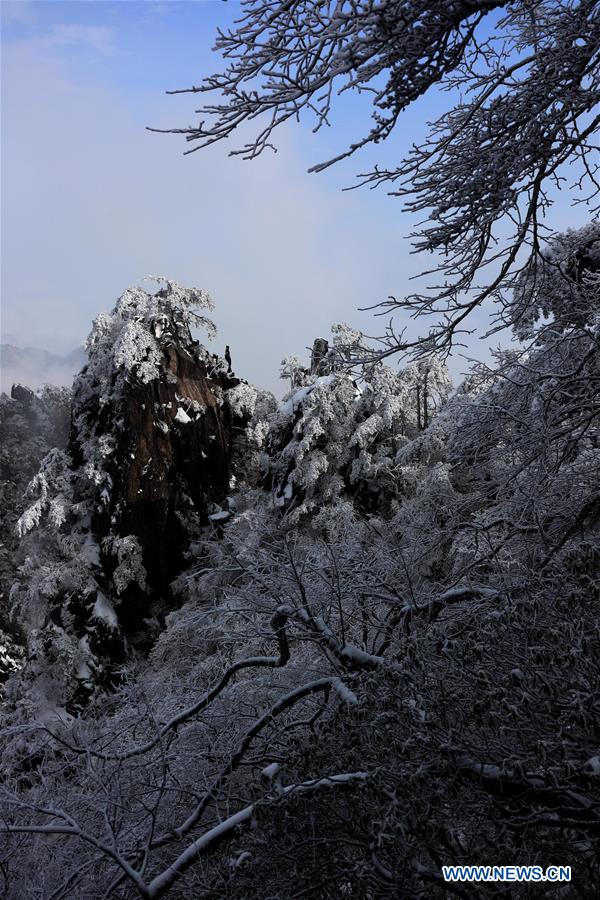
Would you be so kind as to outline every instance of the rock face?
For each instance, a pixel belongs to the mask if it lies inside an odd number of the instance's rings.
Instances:
[[[111,313],[98,315],[87,342],[88,362],[73,383],[70,436],[66,451],[52,451],[42,462],[33,482],[33,501],[16,523],[30,560],[28,574],[17,582],[13,593],[22,621],[27,623],[28,661],[21,678],[39,686],[45,702],[76,714],[93,692],[118,682],[120,666],[133,651],[145,653],[152,645],[168,613],[181,604],[172,583],[190,565],[189,552],[200,565],[202,541],[215,537],[227,514],[226,498],[238,465],[242,473],[249,451],[246,445],[258,392],[231,372],[230,361],[211,354],[192,336],[191,328],[204,328],[212,338],[215,326],[198,311],[213,305],[203,291],[158,278],[163,287],[154,295],[135,285],[121,296]]]
[[[161,339],[163,359],[159,376],[148,383],[127,382],[122,402],[111,423],[119,439],[109,465],[112,486],[109,503],[97,503],[92,520],[92,529],[100,544],[108,534],[134,535],[141,545],[150,593],[168,597],[170,582],[182,569],[182,554],[189,539],[182,520],[187,515],[195,516],[200,524],[205,524],[214,505],[222,502],[228,492],[231,473],[231,418],[223,398],[227,390],[239,384],[239,380],[228,375],[223,366],[210,366],[206,357],[192,344],[186,349],[167,336]],[[131,595],[122,608],[132,628],[136,617]]]
[[[125,292],[110,315],[98,316],[88,341],[89,363],[74,383],[72,431],[68,451],[76,475],[75,502],[83,499],[89,512],[89,529],[100,554],[101,571],[93,576],[114,608],[123,636],[141,646],[152,640],[150,622],[159,627],[164,615],[176,604],[171,585],[185,568],[185,554],[228,495],[239,441],[251,414],[239,400],[245,396],[245,384],[231,372],[230,361],[210,353],[192,336],[191,327],[204,327],[212,337],[215,327],[196,310],[213,306],[206,293],[162,280],[165,285],[155,295],[134,287]]]
[[[11,394],[11,398],[22,404],[23,406],[28,407],[32,405],[35,399],[35,393],[29,388],[17,383],[12,385]]]
[[[327,374],[329,370],[328,365],[328,358],[329,344],[327,340],[323,338],[316,338],[313,343],[311,358],[310,374],[318,376]]]

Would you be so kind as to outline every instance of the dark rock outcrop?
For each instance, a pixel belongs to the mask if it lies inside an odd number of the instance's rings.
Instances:
[[[168,598],[172,579],[181,571],[184,551],[189,540],[182,519],[191,515],[201,525],[206,523],[214,505],[222,502],[227,494],[231,473],[231,421],[222,399],[225,391],[239,383],[219,367],[209,373],[206,361],[195,347],[185,348],[167,340],[163,347],[164,361],[159,377],[147,383],[128,382],[120,409],[113,411],[114,419],[106,424],[118,438],[109,466],[112,483],[109,502],[97,503],[91,527],[100,543],[108,534],[133,535],[140,541],[150,592]]]
[[[327,340],[323,338],[316,338],[313,343],[311,358],[310,374],[318,376],[327,374],[329,370],[328,359],[329,344]]]
[[[33,391],[29,388],[17,383],[12,385],[11,394],[11,398],[17,401],[27,408],[34,403],[35,395]]]
[[[218,537],[226,518],[228,494],[237,468],[245,469],[247,426],[253,413],[257,391],[233,375],[228,361],[211,354],[191,335],[191,327],[204,327],[212,338],[215,326],[196,310],[212,306],[207,294],[158,278],[164,286],[154,295],[136,286],[125,291],[110,314],[101,314],[95,321],[87,343],[88,363],[74,381],[70,435],[66,452],[56,451],[43,461],[36,479],[33,503],[19,520],[21,535],[27,535],[26,550],[32,549],[29,575],[15,583],[14,597],[24,621],[29,623],[27,664],[23,670],[24,683],[40,681],[47,701],[74,714],[84,707],[92,692],[113,686],[132,651],[147,653],[164,623],[165,616],[183,601],[172,585],[190,564],[190,553],[201,566],[203,541]],[[37,558],[44,559],[44,566],[36,567]]]
[[[73,426],[68,449],[75,468],[81,471],[90,462],[90,447],[101,448],[103,477],[95,491],[90,525],[93,536],[101,550],[100,588],[112,597],[116,587],[119,626],[127,638],[142,649],[153,642],[149,620],[159,625],[167,612],[178,603],[172,593],[172,582],[185,569],[185,556],[192,541],[200,535],[211,514],[218,512],[230,489],[233,455],[245,422],[231,413],[226,393],[243,382],[229,371],[228,362],[210,353],[171,317],[162,314],[143,325],[156,339],[159,359],[154,377],[138,377],[136,366],[126,373],[114,368],[108,402],[91,374],[84,370],[74,385]],[[121,541],[134,538],[140,552],[144,579],[134,578],[121,590],[111,580],[120,564]]]

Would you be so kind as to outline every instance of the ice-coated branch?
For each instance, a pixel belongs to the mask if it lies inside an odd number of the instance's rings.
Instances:
[[[353,644],[339,640],[333,632],[321,618],[313,616],[306,608],[302,607],[295,609],[288,607],[281,607],[290,618],[294,618],[310,629],[313,635],[346,669],[355,670],[376,669],[389,664],[384,656],[371,654]]]
[[[262,656],[251,657],[232,664],[213,687],[204,693],[198,701],[173,717],[161,727],[155,737],[143,744],[118,754],[106,754],[87,748],[77,747],[67,743],[63,738],[51,733],[53,738],[75,752],[93,756],[105,760],[116,760],[121,761],[147,753],[159,744],[166,735],[194,717],[213,703],[238,672],[254,668],[280,668],[286,665],[290,658],[288,642],[285,627],[287,616],[278,610],[271,619],[271,625],[275,633],[278,644],[279,655],[270,657]]]
[[[200,855],[212,849],[220,842],[231,837],[239,826],[249,824],[258,805],[256,802],[244,808],[212,828],[192,843],[161,873],[148,884],[144,895],[155,900],[165,894],[176,880],[191,866]],[[280,796],[282,799],[316,791],[325,787],[346,787],[365,782],[369,776],[369,772],[359,771],[328,776],[281,788]]]
[[[243,808],[211,828],[195,840],[167,867],[147,884],[140,875],[119,853],[82,829],[66,815],[53,812],[46,813],[65,819],[64,824],[32,825],[0,825],[0,834],[34,834],[51,837],[57,835],[76,837],[94,846],[120,866],[124,873],[133,883],[142,897],[154,900],[165,895],[180,876],[202,855],[211,851],[223,841],[231,838],[240,826],[249,824],[258,806],[270,801],[269,797]],[[327,787],[345,788],[364,783],[369,777],[369,771],[356,771],[325,776],[281,788],[276,798],[277,802],[302,794],[312,793]]]
[[[328,695],[332,687],[341,695],[345,689],[350,696],[350,691],[341,686],[338,678],[322,678],[304,685],[288,693],[275,702],[267,711],[254,722],[242,739],[226,765],[215,779],[210,789],[206,792],[192,812],[182,824],[156,841],[157,845],[171,840],[175,837],[180,838],[186,835],[200,820],[209,805],[215,798],[218,792],[228,777],[238,768],[255,738],[278,717],[304,699],[317,693],[324,693]]]
[[[433,316],[435,321],[417,339],[406,341],[391,322],[378,338],[382,346],[374,359],[409,350],[418,355],[435,351],[448,352],[467,330],[475,311],[489,301],[497,303],[490,333],[518,322],[518,311],[504,297],[529,261],[541,265],[545,239],[551,234],[543,220],[553,201],[552,191],[568,179],[577,195],[572,202],[597,203],[600,188],[596,133],[600,122],[600,17],[598,0],[456,0],[246,0],[242,16],[231,30],[219,33],[215,48],[224,58],[223,70],[186,91],[215,97],[200,108],[200,124],[168,131],[185,135],[194,152],[256,125],[253,136],[229,152],[251,160],[273,145],[276,130],[304,113],[315,116],[314,132],[332,123],[335,96],[349,90],[372,96],[371,120],[345,150],[309,169],[317,173],[394,133],[405,109],[436,88],[449,92],[448,110],[429,126],[428,138],[412,147],[396,167],[365,170],[354,186],[383,186],[421,220],[412,236],[414,249],[436,257],[427,275],[435,273],[437,282],[407,297],[391,297],[379,304],[381,315],[407,313],[416,319]]]
[[[0,824],[0,834],[36,834],[46,836],[61,835],[75,837],[93,846],[116,863],[122,869],[124,874],[133,882],[143,896],[147,896],[144,883],[140,874],[117,850],[115,846],[103,841],[79,826],[73,818],[61,810],[55,809],[42,809],[38,812],[54,819],[61,819],[62,825],[55,822],[47,824],[13,825],[6,823]]]

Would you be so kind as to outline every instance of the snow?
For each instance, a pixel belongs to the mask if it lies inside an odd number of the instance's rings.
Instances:
[[[189,423],[193,421],[183,408],[179,407],[175,416],[174,419],[179,422],[185,424]]]
[[[85,541],[79,552],[79,558],[87,564],[91,566],[100,566],[100,547],[91,533],[86,536]]]
[[[101,591],[98,591],[96,600],[92,612],[94,618],[104,622],[111,630],[118,630],[118,620],[116,614],[112,605]]]
[[[585,765],[585,769],[588,774],[594,776],[600,776],[600,756],[596,755],[588,759]]]
[[[261,773],[264,777],[270,780],[274,778],[276,774],[277,775],[281,768],[279,763],[273,762],[264,768]]]
[[[335,679],[332,683],[332,685],[339,697],[349,705],[358,705],[359,701],[355,693],[348,688],[341,679]]]
[[[77,665],[75,673],[75,677],[80,681],[86,682],[91,682],[92,678],[92,672],[90,668],[86,663],[82,661]]]
[[[491,589],[477,586],[473,587],[464,585],[462,586],[456,586],[448,589],[439,595],[439,600],[450,600],[463,598],[468,599],[475,597],[485,598],[486,597],[492,598],[498,596],[498,591]]]
[[[315,623],[320,631],[325,635],[333,638],[335,637],[330,627],[325,623],[324,619],[320,616],[315,616]]]
[[[213,523],[225,522],[231,517],[231,513],[228,511],[219,511],[221,512],[214,513],[208,516],[209,521]]]
[[[131,582],[136,583],[145,591],[147,590],[146,577],[146,572],[143,561],[142,549],[138,539],[133,535],[128,535],[124,537],[115,537],[109,536],[103,540],[103,548],[105,552],[110,553],[117,557],[118,564],[113,573],[112,578],[116,593],[121,594]]]
[[[361,665],[382,665],[386,663],[385,657],[373,655],[351,644],[345,644],[340,651],[341,655],[354,662]]]
[[[293,793],[301,793],[323,787],[333,786],[337,784],[346,784],[355,781],[365,781],[370,777],[370,773],[366,771],[358,771],[356,772],[346,773],[328,776],[299,784],[285,787],[282,791],[283,796]]]
[[[243,382],[226,392],[226,399],[233,416],[241,417],[244,416],[252,416],[255,410],[258,394],[257,389],[251,385]]]
[[[145,384],[158,377],[162,360],[162,354],[156,339],[149,329],[146,322],[137,316],[127,322],[116,340],[114,348],[114,363],[116,368],[123,367],[127,373],[135,369],[137,378]]]
[[[206,832],[194,841],[166,868],[149,883],[146,888],[146,896],[151,898],[165,893],[181,872],[185,870],[189,864],[205,851],[215,842],[241,825],[250,822],[253,817],[256,805],[253,803],[243,808],[219,823]],[[314,791],[324,787],[332,787],[336,785],[365,781],[369,778],[369,773],[364,771],[342,773],[287,786],[282,789],[282,795],[286,796]]]
[[[293,610],[291,607],[281,606],[280,610],[296,617],[310,626],[314,627],[325,639],[327,644],[335,653],[360,666],[375,666],[388,665],[385,657],[371,654],[347,642],[341,647],[333,632],[320,616],[313,618],[304,607]],[[334,685],[336,691],[338,686]]]
[[[75,676],[77,680],[84,682],[92,682],[93,677],[93,673],[88,661],[93,663],[93,655],[89,643],[88,635],[84,635],[78,642],[79,651],[81,655],[75,667]]]
[[[289,399],[279,405],[279,412],[285,415],[292,415],[297,407],[305,400],[314,389],[318,387],[330,385],[335,382],[337,375],[329,375],[319,377],[311,384],[301,388],[294,393]]]
[[[35,720],[38,724],[48,724],[55,726],[59,723],[66,726],[72,725],[76,719],[68,712],[64,706],[57,705],[47,700],[46,702],[38,708]]]
[[[185,867],[212,844],[224,835],[251,819],[254,812],[254,804],[251,804],[229,817],[212,828],[189,845],[187,849],[168,867],[151,881],[147,888],[147,896],[152,897],[164,892],[178,876],[179,871]]]

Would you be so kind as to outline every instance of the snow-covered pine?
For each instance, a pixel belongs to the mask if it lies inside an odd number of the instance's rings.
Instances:
[[[332,374],[305,376],[303,386],[297,386],[286,395],[272,421],[266,444],[269,459],[266,463],[266,480],[273,488],[275,504],[295,519],[318,512],[321,508],[344,498],[351,498],[364,510],[373,511],[383,506],[389,506],[402,490],[397,463],[397,454],[406,443],[428,427],[447,402],[452,386],[446,367],[435,358],[412,364],[399,371],[379,363],[366,363],[355,376],[344,371],[342,347],[347,347],[349,341],[369,352],[362,338],[346,326],[335,326],[333,347],[338,355]]]

